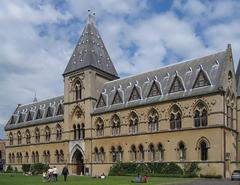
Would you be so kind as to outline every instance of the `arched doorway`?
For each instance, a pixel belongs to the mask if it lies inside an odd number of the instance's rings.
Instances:
[[[82,153],[78,148],[74,153],[72,159],[72,163],[74,167],[73,168],[73,173],[77,174],[78,175],[84,175],[84,158]]]

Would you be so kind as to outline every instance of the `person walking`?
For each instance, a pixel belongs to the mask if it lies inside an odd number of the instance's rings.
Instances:
[[[64,181],[67,181],[67,177],[69,173],[67,166],[65,165],[62,171],[62,175],[64,176]]]
[[[57,181],[58,179],[58,168],[57,170],[56,166],[54,166],[53,171],[54,181]]]

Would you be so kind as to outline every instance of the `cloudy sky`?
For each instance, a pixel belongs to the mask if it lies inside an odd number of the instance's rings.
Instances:
[[[141,0],[65,0],[0,0],[0,7],[0,120],[0,124],[5,124],[18,103],[24,104],[32,101],[35,91],[39,100],[54,96],[63,94],[63,79],[62,74],[67,64],[76,43],[85,25],[89,9],[96,13],[97,23],[100,33],[117,70],[121,76],[125,76],[151,70],[161,66],[187,59],[198,57],[226,49],[228,43],[232,44],[235,65],[237,65],[240,55],[240,2],[236,0],[201,0],[157,0],[153,1]]]

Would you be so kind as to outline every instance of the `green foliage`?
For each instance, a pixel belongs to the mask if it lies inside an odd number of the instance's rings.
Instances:
[[[200,174],[200,177],[203,178],[214,178],[218,179],[222,178],[222,175],[217,175],[209,174],[203,175],[205,174]]]
[[[43,172],[48,170],[48,165],[47,164],[37,163],[35,164],[31,164],[30,167],[29,171],[32,172],[33,175],[40,174],[44,173]]]
[[[123,175],[121,176],[130,175],[136,175],[138,174],[152,176],[156,176],[154,175],[160,176],[163,174],[167,174],[183,176],[184,172],[181,168],[180,166],[175,163],[126,163],[118,162],[111,167],[109,174],[111,176],[118,176]],[[191,175],[188,173],[186,173],[186,175]]]
[[[26,173],[30,171],[30,164],[23,164],[22,166],[22,170],[25,174]]]
[[[12,166],[10,165],[8,165],[6,171],[4,172],[9,173],[13,173],[14,171]]]
[[[17,167],[15,167],[14,172],[17,173],[18,171]]]
[[[184,167],[184,174],[189,174],[195,176],[193,175],[197,176],[197,175],[200,171],[201,169],[198,165],[197,163],[187,163],[189,164],[185,164]]]

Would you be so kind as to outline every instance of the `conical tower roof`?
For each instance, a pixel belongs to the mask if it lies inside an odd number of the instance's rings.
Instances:
[[[66,75],[72,72],[83,69],[88,67],[92,67],[102,71],[114,77],[114,78],[118,78],[118,75],[114,66],[107,51],[99,33],[96,27],[95,16],[90,14],[89,15],[88,21],[77,44],[71,57],[65,70],[63,75]]]

